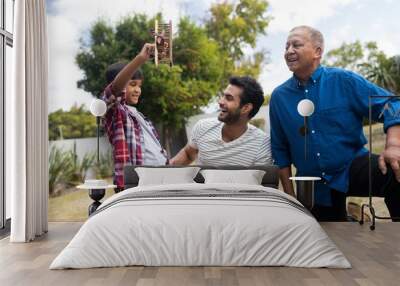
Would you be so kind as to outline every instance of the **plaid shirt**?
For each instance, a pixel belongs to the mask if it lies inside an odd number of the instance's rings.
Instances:
[[[121,94],[114,103],[111,103],[110,98],[112,95],[112,83],[105,88],[102,99],[107,103],[107,111],[105,115],[105,129],[110,142],[113,147],[114,169],[114,184],[116,184],[118,188],[124,188],[123,170],[125,165],[141,165],[145,164],[144,159],[144,137],[143,132],[136,115],[131,112],[125,103],[124,89]],[[160,140],[157,132],[152,123],[146,118],[145,119],[149,125],[158,141]],[[166,151],[162,149],[163,153],[167,160]]]

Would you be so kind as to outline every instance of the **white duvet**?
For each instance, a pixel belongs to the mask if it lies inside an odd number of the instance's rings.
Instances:
[[[313,217],[294,199],[280,191],[262,186],[230,184],[194,184],[136,187],[117,194],[106,200],[99,208],[96,214],[89,218],[72,240],[51,264],[49,269],[105,267],[136,265],[157,266],[278,266],[351,268],[350,264]],[[162,196],[170,191],[174,196]],[[198,193],[202,196],[191,196],[190,193]],[[218,196],[225,192],[226,196]]]

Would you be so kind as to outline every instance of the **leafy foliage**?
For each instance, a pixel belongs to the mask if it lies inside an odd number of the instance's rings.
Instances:
[[[86,176],[87,171],[92,167],[94,166],[95,158],[96,155],[95,152],[91,152],[87,153],[80,159],[78,157],[76,153],[76,144],[74,141],[74,146],[72,150],[68,151],[67,154],[69,153],[73,160],[73,168],[74,172],[70,178],[67,178],[69,182],[75,185],[75,184],[79,184],[83,182]]]
[[[328,52],[324,61],[325,65],[340,67],[352,70],[359,73],[369,80],[380,86],[385,88],[395,93],[400,93],[400,56],[388,57],[383,51],[379,50],[376,42],[369,42],[362,44],[358,40],[357,42],[346,44],[348,43],[343,43],[341,47],[332,50]]]
[[[112,176],[113,172],[113,159],[111,150],[110,150],[106,153],[101,153],[100,156],[99,164],[96,164],[98,163],[94,161],[93,166],[97,175],[98,178],[107,178]]]
[[[218,88],[218,81],[222,74],[221,57],[219,53],[217,44],[213,41],[208,41],[205,30],[197,26],[187,18],[182,18],[179,24],[179,30],[174,40],[175,64],[172,68],[164,65],[155,66],[154,64],[148,63],[143,66],[144,82],[142,88],[142,95],[138,108],[155,123],[162,126],[164,145],[169,150],[168,134],[171,129],[181,127],[185,119],[200,112],[200,107],[206,105],[216,93]],[[115,62],[122,61],[128,62],[139,52],[144,43],[153,41],[150,32],[156,18],[149,19],[144,15],[135,15],[123,19],[114,28],[101,20],[95,23],[90,32],[91,42],[81,44],[81,50],[76,57],[77,64],[84,72],[84,78],[78,82],[78,86],[91,93],[95,96],[99,96],[106,84],[104,75],[107,66]],[[155,17],[163,23],[161,15]]]
[[[96,173],[98,178],[107,178],[112,176],[113,165],[112,154],[110,150],[107,154],[101,154],[99,164],[97,164],[95,154],[93,151],[86,154],[80,159],[77,158],[75,147],[71,150],[64,150],[54,145],[50,147],[49,162],[49,195],[56,195],[59,190],[65,187],[71,186],[75,186],[83,182],[89,169],[93,169]]]
[[[268,7],[268,2],[263,0],[240,0],[237,4],[231,3],[226,1],[212,5],[210,10],[211,16],[206,23],[208,35],[219,43],[222,50],[228,54],[234,61],[240,60],[244,54],[244,49],[247,44],[254,48],[256,45],[256,41],[259,34],[264,34],[271,18],[265,15],[265,13]]]
[[[264,99],[263,106],[268,105],[269,105],[270,100],[271,98],[271,94],[266,94],[265,96],[264,94]]]
[[[339,67],[350,70],[354,71],[358,71],[358,66],[363,60],[365,51],[360,41],[356,41],[353,43],[343,43],[339,48],[331,50],[327,53],[323,62],[325,65]]]
[[[223,56],[223,69],[224,73],[220,85],[220,89],[224,88],[227,83],[228,77],[233,74],[240,75],[248,75],[257,78],[261,71],[262,66],[266,58],[267,51],[263,50],[257,52],[252,55],[245,56],[245,50],[249,48],[256,48],[257,36],[266,34],[266,30],[272,17],[265,15],[268,8],[268,2],[264,0],[241,0],[235,3],[226,1],[212,5],[210,11],[210,17],[205,23],[208,35],[210,38],[215,40],[219,45],[221,53]]]
[[[260,52],[250,56],[244,57],[244,50],[247,46],[255,47],[258,34],[264,34],[270,20],[265,14],[268,4],[265,0],[240,0],[236,5],[225,2],[213,5],[210,10],[211,16],[203,26],[196,24],[188,18],[181,18],[173,41],[174,57],[174,65],[171,69],[165,66],[156,67],[152,64],[144,64],[143,69],[144,73],[143,96],[138,108],[152,120],[168,128],[176,128],[181,126],[184,119],[200,112],[200,107],[206,106],[226,82],[230,74],[248,74],[258,77],[265,54]],[[95,96],[99,95],[106,85],[105,76],[106,67],[114,62],[123,61],[128,62],[138,53],[145,42],[152,42],[150,31],[156,18],[163,23],[162,15],[158,14],[155,18],[148,19],[146,15],[136,14],[124,18],[114,27],[101,18],[95,22],[90,31],[89,41],[81,41],[81,48],[76,57],[77,64],[84,73],[84,77],[78,83],[78,87],[82,88]]]
[[[170,68],[163,65],[156,67],[150,63],[145,64],[142,68],[144,76],[141,99],[137,107],[157,125],[161,127],[165,148],[169,151],[169,135],[173,129],[181,127],[187,118],[201,112],[200,108],[208,105],[225,86],[230,75],[250,75],[256,77],[260,74],[265,57],[265,51],[259,51],[251,55],[245,56],[245,49],[256,47],[257,38],[259,34],[264,34],[270,19],[265,13],[269,3],[264,0],[240,0],[235,4],[224,2],[213,5],[210,10],[211,16],[202,26],[185,17],[180,19],[173,41],[174,66]],[[144,14],[135,14],[124,18],[114,26],[101,19],[94,23],[90,30],[89,41],[81,40],[80,50],[76,56],[76,63],[83,72],[84,76],[78,83],[78,87],[98,97],[106,85],[105,75],[106,67],[115,62],[127,62],[138,54],[144,43],[153,41],[150,31],[154,26],[155,19],[163,23],[161,13],[150,19]]]
[[[49,140],[66,139],[75,138],[92,137],[96,137],[96,119],[90,112],[85,109],[84,105],[78,106],[74,105],[69,111],[64,111],[61,109],[58,110],[49,114]]]
[[[263,131],[265,130],[265,126],[266,124],[265,119],[259,118],[257,119],[252,119],[249,123],[255,126]]]
[[[138,108],[156,123],[161,123],[169,127],[179,127],[183,119],[199,112],[201,106],[206,105],[216,92],[218,79],[221,77],[222,71],[217,43],[208,40],[204,29],[197,26],[187,18],[182,18],[178,26],[180,30],[174,40],[175,65],[171,68],[163,65],[156,67],[152,64],[144,64],[143,71],[145,80],[142,89],[143,96]],[[144,15],[135,15],[131,17],[126,17],[113,28],[101,20],[95,23],[91,30],[91,42],[81,45],[81,50],[76,58],[78,65],[84,72],[85,78],[78,82],[78,86],[95,95],[99,95],[106,85],[104,75],[107,66],[115,62],[122,61],[128,62],[138,53],[145,42],[151,42],[152,38],[149,32],[154,24],[154,19],[149,19]],[[162,15],[157,15],[158,20],[162,22]]]
[[[71,152],[64,152],[60,149],[54,145],[50,148],[49,161],[49,195],[53,195],[57,192],[57,187],[64,183],[69,181],[73,176],[74,172],[73,163],[73,157],[71,156]]]

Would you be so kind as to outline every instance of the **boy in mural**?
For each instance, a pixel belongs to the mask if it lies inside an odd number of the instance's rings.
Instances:
[[[149,59],[154,50],[154,44],[145,44],[139,54],[127,64],[123,63],[116,63],[109,66],[106,72],[107,84],[102,97],[107,105],[107,112],[105,116],[105,129],[113,149],[114,169],[114,184],[117,185],[116,192],[122,191],[124,186],[123,171],[125,165],[164,165],[168,162],[165,150],[161,145],[158,135],[152,123],[141,113],[135,107],[138,103],[141,93],[141,86],[143,82],[143,75],[139,68]]]

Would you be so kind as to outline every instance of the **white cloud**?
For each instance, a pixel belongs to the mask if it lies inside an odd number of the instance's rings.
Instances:
[[[265,67],[262,73],[259,78],[259,80],[264,90],[265,94],[270,94],[273,90],[276,87],[281,84],[291,76],[291,74],[286,65],[285,61],[281,58],[275,60]]]
[[[81,89],[77,89],[76,83],[81,77],[82,73],[74,63],[75,54],[78,49],[78,45],[79,35],[76,31],[76,27],[74,23],[63,17],[48,16],[50,41],[49,42],[49,110],[50,112],[60,108],[67,109],[75,103],[84,104],[89,104],[92,98],[92,96]]]
[[[372,41],[376,41],[378,43],[378,47],[384,51],[387,55],[391,56],[400,54],[399,48],[400,44],[400,40],[399,36],[400,29],[398,25],[397,20],[391,19],[385,19],[379,18],[374,20],[374,22],[368,29],[369,33],[365,36],[366,40]],[[397,26],[397,29],[393,28]]]
[[[354,40],[354,36],[353,38],[354,32],[353,27],[349,24],[344,24],[343,26],[339,27],[332,33],[328,33],[325,35],[326,39],[325,40],[326,44],[325,45],[325,51],[329,51],[330,50],[338,47],[343,44],[343,42],[349,43],[350,42]]]
[[[336,7],[345,6],[355,1],[353,0],[322,0],[324,1],[306,0],[299,1],[297,0],[288,0],[284,1],[280,0],[270,0],[271,6],[270,14],[272,15],[274,19],[269,27],[270,33],[278,33],[282,32],[287,33],[292,28],[299,25],[307,25],[314,26],[321,20],[325,18],[330,17],[336,13]]]
[[[370,41],[374,41],[378,43],[378,48],[384,51],[389,57],[400,53],[398,48],[400,45],[400,39],[398,35],[400,31],[400,27],[396,18],[388,14],[386,19],[381,15],[373,15],[376,17],[367,18],[362,16],[362,14],[358,17],[355,17],[344,22],[333,29],[330,27],[326,29],[325,38],[326,36],[326,50],[328,50],[339,47],[344,42],[350,43],[359,40],[364,43]],[[374,6],[368,9],[365,4],[363,12],[370,10],[374,10]]]

